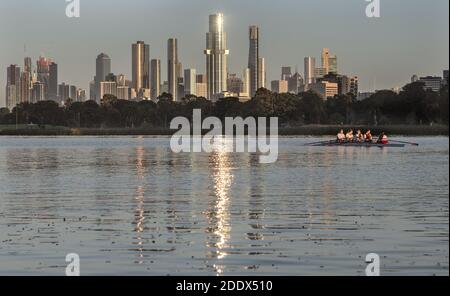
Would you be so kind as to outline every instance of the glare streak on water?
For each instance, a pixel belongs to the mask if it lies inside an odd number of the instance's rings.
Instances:
[[[278,162],[268,165],[259,163],[258,155],[246,153],[237,154],[222,152],[173,154],[169,148],[169,137],[0,137],[0,275],[63,275],[65,270],[65,254],[76,252],[81,256],[81,274],[88,275],[364,275],[366,254],[374,252],[381,256],[381,273],[385,275],[449,275],[449,212],[448,205],[449,183],[449,138],[404,138],[404,140],[420,142],[420,147],[390,148],[324,147],[307,147],[303,144],[321,139],[301,137],[280,138]]]

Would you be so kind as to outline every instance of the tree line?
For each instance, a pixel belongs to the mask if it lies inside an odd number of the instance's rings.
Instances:
[[[42,101],[35,103],[21,103],[11,110],[4,108],[0,109],[0,124],[31,124],[89,128],[98,128],[169,127],[171,119],[180,115],[191,119],[193,109],[202,109],[202,117],[215,116],[223,119],[227,117],[268,117],[277,116],[282,126],[296,126],[308,124],[384,125],[395,124],[429,124],[434,123],[449,124],[449,106],[448,87],[443,87],[440,92],[434,92],[424,89],[422,83],[416,82],[406,85],[399,94],[388,90],[378,91],[367,99],[359,101],[351,94],[337,96],[324,100],[313,92],[305,92],[297,94],[278,94],[265,89],[259,89],[251,100],[241,103],[238,98],[225,98],[214,103],[202,97],[187,96],[178,102],[174,102],[170,94],[164,93],[158,98],[157,103],[148,100],[138,101],[118,100],[115,96],[105,95],[100,104],[91,100],[83,102],[74,102],[70,99],[65,102],[64,106],[59,106],[55,101]]]

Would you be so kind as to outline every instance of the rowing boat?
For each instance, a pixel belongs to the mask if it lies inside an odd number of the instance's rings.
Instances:
[[[326,142],[314,143],[308,146],[322,147],[320,146],[334,146],[355,147],[377,147],[381,148],[388,147],[400,148],[405,147],[405,144],[396,144],[392,143],[386,144],[376,143],[364,142],[360,143],[356,142],[345,142],[330,141]]]

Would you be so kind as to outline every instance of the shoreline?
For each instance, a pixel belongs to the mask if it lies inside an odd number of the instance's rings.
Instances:
[[[371,129],[372,133],[376,135],[383,131],[391,136],[449,136],[449,126],[445,125],[435,125],[431,126],[419,125],[401,125],[379,126],[371,126],[327,125],[304,125],[306,126],[288,127],[279,128],[278,135],[283,136],[335,136],[338,130],[342,129],[346,130],[351,128],[355,130],[360,129],[363,131],[367,129]],[[57,127],[33,128],[21,127],[17,129],[12,127],[4,128],[0,127],[0,136],[171,136],[178,130],[171,130],[167,128],[73,128]]]

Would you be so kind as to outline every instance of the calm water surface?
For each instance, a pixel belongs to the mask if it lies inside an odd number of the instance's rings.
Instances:
[[[402,148],[306,147],[301,145],[321,139],[300,137],[280,139],[279,161],[274,164],[259,164],[258,155],[217,152],[209,154],[173,154],[169,148],[169,137],[0,137],[0,275],[65,275],[65,254],[76,252],[81,256],[81,275],[364,275],[366,254],[374,252],[380,254],[382,275],[449,275],[449,138],[401,138],[410,141],[417,141],[422,146]]]

